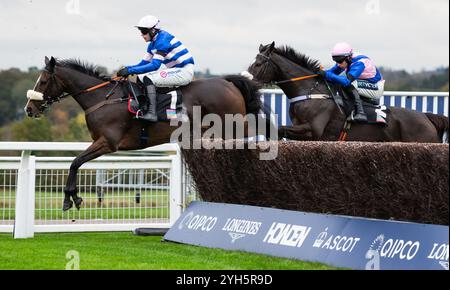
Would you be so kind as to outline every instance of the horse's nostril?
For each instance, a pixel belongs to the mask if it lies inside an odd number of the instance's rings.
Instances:
[[[26,113],[28,117],[32,117],[32,109],[29,107],[28,106],[25,110]]]

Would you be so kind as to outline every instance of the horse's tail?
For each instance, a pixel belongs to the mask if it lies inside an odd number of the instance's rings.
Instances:
[[[426,115],[436,128],[441,139],[443,143],[448,143],[449,125],[449,118],[445,116],[428,113],[426,113]]]
[[[237,75],[232,75],[224,77],[226,80],[234,84],[240,91],[243,96],[245,101],[246,109],[247,114],[259,114],[263,107],[260,97],[260,93],[259,91],[262,87],[258,82],[252,81],[245,77]]]
[[[272,122],[270,117],[271,115],[271,111],[270,107],[263,105],[261,98],[261,93],[262,85],[243,76],[237,75],[230,75],[225,77],[225,81],[226,80],[234,84],[240,91],[244,98],[245,102],[246,110],[247,114],[252,114],[256,116],[260,114],[264,114],[266,116],[265,120],[266,134],[266,138],[270,140],[270,132],[274,131],[275,126]]]

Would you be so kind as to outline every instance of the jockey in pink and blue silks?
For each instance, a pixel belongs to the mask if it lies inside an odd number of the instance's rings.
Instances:
[[[152,122],[157,122],[156,107],[156,87],[175,87],[188,85],[194,79],[194,60],[191,54],[181,41],[168,32],[160,28],[160,20],[154,16],[149,15],[142,18],[137,26],[145,42],[149,43],[146,54],[139,64],[125,67],[116,74],[119,76],[138,75],[147,88],[149,103],[149,109],[147,113],[140,118]]]
[[[360,96],[361,95],[370,99],[375,102],[381,97],[384,91],[384,80],[379,70],[371,59],[363,55],[354,55],[352,47],[346,43],[337,43],[333,49],[332,54],[333,61],[337,64],[329,70],[319,72],[328,81],[342,85],[346,92],[347,92],[354,98],[356,111],[354,118],[355,121],[360,122],[367,122],[367,117],[364,110]],[[345,76],[341,74],[345,72]]]

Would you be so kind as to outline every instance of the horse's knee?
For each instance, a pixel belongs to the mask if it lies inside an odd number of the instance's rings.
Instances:
[[[69,169],[71,172],[76,171],[78,170],[79,166],[78,166],[74,164],[73,163],[70,167],[70,169]]]

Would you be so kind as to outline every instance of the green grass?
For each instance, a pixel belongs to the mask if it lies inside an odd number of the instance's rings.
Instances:
[[[64,270],[68,261],[66,257],[67,251],[76,250],[80,256],[80,270],[87,270],[93,269],[98,270],[110,269],[115,270],[323,270],[336,269],[317,263],[310,263],[249,253],[202,248],[165,242],[161,242],[162,237],[142,237],[136,236],[131,233],[124,233],[42,234],[37,234],[34,239],[22,240],[14,240],[10,234],[0,234],[0,269],[45,269]]]
[[[82,220],[87,219],[141,219],[152,218],[165,219],[169,218],[169,195],[168,191],[162,190],[158,191],[142,191],[140,203],[136,204],[134,191],[122,191],[113,193],[109,193],[105,195],[102,202],[98,202],[98,196],[94,193],[79,193],[84,200],[81,211],[76,211],[62,212],[62,206],[64,193],[36,192],[35,213],[36,220],[49,219],[53,220],[70,219]],[[14,220],[15,216],[15,198],[10,198],[16,196],[8,192],[0,192],[0,219],[5,220]]]

